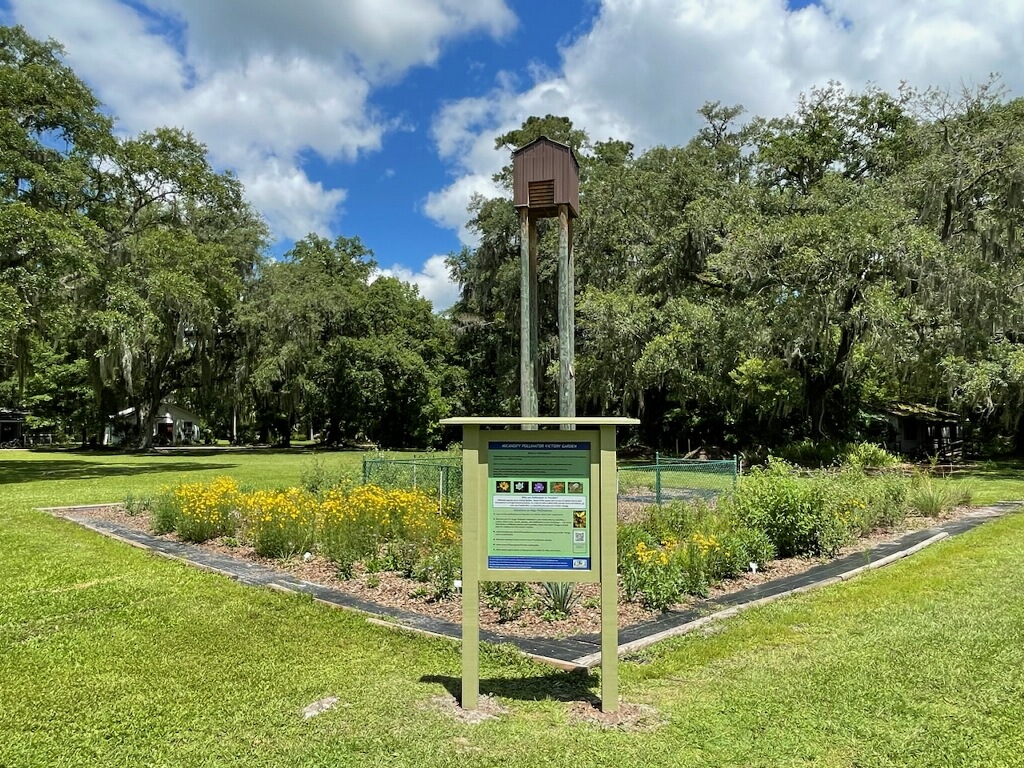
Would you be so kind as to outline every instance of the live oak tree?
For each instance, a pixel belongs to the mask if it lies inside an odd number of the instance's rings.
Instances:
[[[152,445],[152,417],[162,400],[189,383],[208,383],[216,373],[227,373],[223,358],[233,346],[229,331],[245,284],[260,257],[265,235],[264,225],[244,199],[241,186],[234,177],[212,170],[204,146],[180,130],[163,129],[121,142],[116,153],[117,173],[109,180],[114,190],[103,213],[109,230],[94,294],[95,311],[88,328],[104,383],[118,388],[137,411],[141,427],[137,442],[142,449]]]
[[[246,341],[249,392],[264,441],[274,432],[279,442],[288,443],[295,423],[306,422],[329,445],[362,437],[390,447],[430,444],[436,436],[436,421],[447,414],[462,388],[461,371],[450,363],[453,342],[448,322],[434,315],[430,306],[413,287],[394,278],[378,276],[372,254],[358,238],[338,237],[333,241],[312,234],[297,243],[282,260],[265,264],[240,317],[240,328]]]
[[[48,322],[51,313],[76,301],[84,284],[96,276],[96,259],[104,233],[91,216],[93,203],[103,195],[101,166],[113,147],[110,118],[101,113],[99,102],[87,87],[61,59],[62,50],[56,42],[35,40],[20,27],[0,27],[0,379],[16,376],[22,386],[31,369],[32,337],[54,333]]]

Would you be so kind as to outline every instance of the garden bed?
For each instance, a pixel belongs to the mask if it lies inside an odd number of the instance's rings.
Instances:
[[[341,591],[365,601],[457,624],[461,618],[461,600],[456,596],[436,600],[424,594],[423,583],[394,572],[368,573],[362,564],[357,563],[351,578],[341,578],[334,563],[319,555],[282,559],[259,557],[253,548],[230,537],[219,537],[200,544],[188,543],[191,547],[274,569],[293,578]],[[483,604],[480,611],[481,628],[508,636],[557,638],[598,633],[600,628],[599,590],[597,585],[580,585],[578,602],[569,618],[545,618],[539,608],[541,596],[538,586],[533,589],[532,606],[513,621],[500,621],[497,611]],[[781,578],[803,573],[827,560],[819,557],[773,558],[755,573],[747,572],[710,587],[709,596],[715,599]],[[876,531],[839,550],[837,557],[859,552],[896,540],[907,533],[960,517],[972,511],[971,507],[959,507],[939,517],[909,516],[899,525],[889,529]],[[150,513],[131,514],[123,505],[73,508],[77,518],[111,522],[167,541],[182,541],[175,533],[154,535]],[[625,599],[620,588],[618,615],[620,629],[653,619],[661,613]],[[671,606],[672,610],[683,610],[699,600],[693,597]]]

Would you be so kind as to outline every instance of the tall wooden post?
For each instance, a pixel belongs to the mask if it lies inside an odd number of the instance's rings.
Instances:
[[[572,225],[567,204],[560,204],[558,208],[559,231],[558,248],[558,318],[559,340],[559,415],[563,417],[576,417],[574,366],[574,342],[575,338],[574,315],[574,265],[572,239]]]
[[[538,415],[537,378],[537,268],[536,245],[536,224],[532,222],[528,209],[522,208],[520,212],[520,252],[521,272],[520,295],[520,377],[521,415],[525,417],[534,417]]]
[[[558,218],[558,310],[559,384],[558,388],[559,416],[570,419],[576,415],[574,369],[574,270],[572,244],[572,219],[579,215],[579,163],[569,146],[542,136],[513,152],[513,204],[520,211],[521,311],[520,336],[520,379],[521,413],[523,417],[539,416],[539,392],[542,374],[539,357],[538,265],[537,220],[543,218]]]

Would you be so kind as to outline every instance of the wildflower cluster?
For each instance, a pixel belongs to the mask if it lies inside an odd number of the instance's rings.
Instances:
[[[705,595],[711,584],[736,575],[747,568],[751,562],[762,564],[774,555],[772,547],[765,537],[738,524],[735,518],[706,505],[679,503],[652,511],[644,522],[620,527],[620,573],[627,598],[657,609],[664,609],[690,595]]]
[[[326,493],[321,503],[318,538],[324,553],[338,564],[343,572],[350,572],[355,561],[385,553],[387,562],[380,565],[411,575],[415,566],[433,546],[453,544],[459,537],[456,523],[439,510],[437,503],[420,490],[386,489],[371,485],[357,487],[348,492],[335,489]]]
[[[398,570],[407,576],[420,575],[424,581],[444,580],[437,592],[450,591],[458,558],[459,525],[425,493],[417,490],[385,489],[371,485],[346,488],[335,487],[318,496],[301,488],[240,492],[236,483],[228,478],[220,478],[211,483],[189,483],[163,493],[154,506],[154,529],[160,532],[176,531],[183,539],[198,542],[236,533],[263,557],[286,558],[315,550],[335,562],[342,574],[351,576],[355,563],[362,561],[370,569]]]
[[[308,492],[297,488],[273,491],[262,490],[240,495],[238,502],[238,512],[244,523],[244,532],[257,554],[267,557],[285,558],[311,550],[314,544],[317,504],[316,498]]]
[[[234,511],[239,492],[238,485],[232,478],[220,477],[209,483],[190,483],[181,485],[173,490],[172,505],[176,515],[174,528],[180,537],[186,541],[201,542],[233,533],[237,525],[237,518]]]

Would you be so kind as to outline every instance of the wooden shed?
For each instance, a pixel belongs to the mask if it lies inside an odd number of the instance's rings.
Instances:
[[[558,217],[558,205],[567,205],[570,219],[579,216],[579,163],[570,147],[542,136],[513,152],[514,204],[515,208],[528,208],[532,216],[543,217]]]
[[[27,413],[20,411],[0,409],[0,447],[17,447],[23,445],[23,436],[22,432]]]
[[[962,457],[963,443],[962,429],[958,414],[917,403],[891,403],[881,410],[889,423],[889,436],[886,447],[890,450],[909,457],[939,456],[943,460],[951,461]]]

